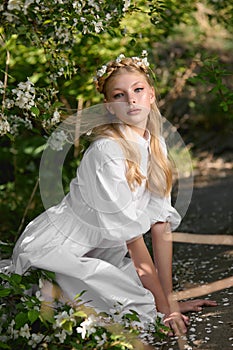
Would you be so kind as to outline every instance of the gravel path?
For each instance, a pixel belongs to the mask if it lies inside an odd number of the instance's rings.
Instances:
[[[205,235],[218,235],[218,239],[219,244],[174,243],[174,289],[177,291],[202,286],[200,290],[200,297],[216,300],[219,306],[213,307],[205,308],[200,312],[189,314],[191,323],[186,337],[181,339],[173,338],[161,344],[154,345],[154,349],[165,350],[179,350],[183,349],[194,350],[228,350],[233,349],[233,251],[233,245],[223,245],[219,235],[229,235],[232,239],[233,229],[233,162],[229,162],[229,156],[228,159],[207,159],[200,162],[196,172],[193,195],[189,208],[178,230],[182,232]],[[211,284],[214,289],[205,293],[204,285]],[[219,287],[219,285],[225,281],[225,285]],[[217,283],[219,290],[215,290]]]

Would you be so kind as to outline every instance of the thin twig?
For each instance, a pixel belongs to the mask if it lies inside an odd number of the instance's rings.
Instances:
[[[27,214],[31,204],[34,197],[39,184],[39,177],[38,177],[33,189],[33,190],[30,197],[27,205],[24,212],[19,228],[17,234],[17,239],[19,235],[20,234],[24,224],[26,217]]]
[[[184,88],[187,80],[191,77],[193,76],[195,68],[198,66],[199,59],[199,55],[197,54],[192,61],[190,65],[186,70],[182,76],[177,76],[176,79],[175,83],[173,87],[164,99],[159,102],[159,106],[161,109],[161,107],[165,108],[165,110],[163,114],[166,119],[169,116],[172,109],[172,104],[171,102],[178,98],[181,95]]]
[[[74,144],[74,157],[77,158],[79,151],[79,142],[81,121],[81,117],[83,106],[83,99],[80,99],[78,102],[77,117],[75,125],[75,129]]]
[[[3,85],[4,91],[2,101],[2,114],[4,111],[5,107],[6,91],[8,78],[8,74],[10,59],[10,53],[7,49],[6,54],[6,64],[4,76],[4,87]]]

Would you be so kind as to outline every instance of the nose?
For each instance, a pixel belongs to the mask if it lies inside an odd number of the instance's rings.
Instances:
[[[128,97],[128,104],[131,105],[136,103],[135,98],[133,95],[134,94],[129,94]]]

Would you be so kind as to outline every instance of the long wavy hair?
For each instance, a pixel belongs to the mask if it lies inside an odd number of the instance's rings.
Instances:
[[[149,155],[147,177],[146,177],[140,172],[141,154],[139,148],[130,142],[122,131],[122,123],[112,123],[99,126],[93,129],[92,133],[93,133],[95,139],[103,137],[103,136],[115,139],[120,145],[123,151],[126,161],[126,179],[131,190],[134,191],[137,185],[141,185],[142,181],[146,179],[146,187],[153,193],[165,196],[170,195],[172,184],[172,174],[171,165],[161,146],[162,126],[162,118],[156,102],[151,105],[151,109],[148,116],[147,127],[151,135],[150,142],[151,154]],[[97,90],[107,98],[107,86],[109,81],[115,76],[126,72],[139,73],[143,75],[150,86],[153,87],[153,81],[150,76],[149,68],[142,63],[138,64],[133,58],[123,58],[120,62],[112,61],[107,64],[107,68],[105,74],[97,78],[95,82]]]

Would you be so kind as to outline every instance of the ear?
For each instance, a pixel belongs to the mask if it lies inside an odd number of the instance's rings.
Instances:
[[[150,98],[150,102],[151,104],[155,102],[155,91],[153,87],[151,87]]]

